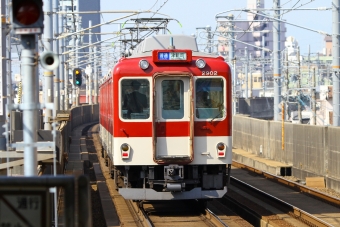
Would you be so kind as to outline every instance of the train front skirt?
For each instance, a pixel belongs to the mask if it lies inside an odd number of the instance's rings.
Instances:
[[[203,190],[200,188],[195,188],[189,191],[182,191],[164,192],[160,193],[152,189],[148,188],[142,189],[144,188],[119,188],[119,192],[125,199],[144,200],[174,200],[197,199],[208,199],[219,198],[223,197],[226,192],[227,194],[227,188],[226,186],[221,190]]]

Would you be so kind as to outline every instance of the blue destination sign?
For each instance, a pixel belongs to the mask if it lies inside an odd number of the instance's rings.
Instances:
[[[187,60],[187,56],[186,52],[158,52],[158,60]]]

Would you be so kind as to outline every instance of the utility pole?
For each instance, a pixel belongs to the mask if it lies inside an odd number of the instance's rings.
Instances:
[[[37,91],[35,80],[36,76],[36,70],[34,66],[36,62],[35,57],[35,35],[21,35],[21,44],[23,48],[21,55],[21,68],[23,84],[23,101],[24,104],[31,105],[31,108],[23,110],[23,123],[24,123],[23,134],[24,144],[31,144],[37,142],[37,117],[38,115],[36,95],[35,94]],[[36,176],[37,174],[36,163],[37,165],[37,148],[32,146],[24,146],[24,158],[25,162],[24,167],[24,172],[25,176]],[[46,115],[46,109],[45,112]]]
[[[76,87],[72,82],[72,107],[76,107]],[[74,51],[73,53],[69,55],[70,57],[73,61],[73,69],[76,68],[77,68],[76,62],[76,58],[75,53]],[[72,37],[72,42],[74,47],[77,48],[75,47],[76,41],[76,37],[74,34]],[[74,26],[74,31],[76,31],[76,29]],[[72,58],[73,56],[73,60]]]
[[[6,23],[4,23],[4,21],[6,22],[6,10],[5,1],[1,1],[0,5],[1,17],[1,26],[0,36],[1,48],[1,54],[0,73],[1,73],[0,77],[1,81],[0,86],[0,96],[5,97],[11,94],[6,94],[7,79],[6,78],[6,60],[7,62],[6,53]],[[7,100],[3,98],[1,98],[0,103],[0,125],[3,126],[6,122],[6,108]],[[3,133],[5,132],[4,128],[2,126],[0,129],[0,150],[5,151],[6,151],[6,138]]]
[[[301,98],[300,92],[301,94],[301,69],[300,52],[300,48],[299,46],[297,51],[298,65],[298,72],[297,89],[297,93],[298,101],[297,99],[298,109],[298,114],[299,124],[303,123],[302,122],[301,104],[300,101],[301,101],[300,96]]]
[[[208,53],[211,54],[212,52],[212,39],[211,30],[211,26],[209,25],[207,26],[206,27],[207,32],[208,44],[207,42],[208,48]]]
[[[234,16],[235,15],[231,14],[226,18],[229,20],[228,25],[229,25],[228,32],[230,38],[228,42],[229,42],[229,58],[230,66],[232,63],[233,67],[233,90],[232,94],[233,96],[233,115],[237,114],[236,113],[236,82],[237,78],[236,73],[236,62],[234,50]]]
[[[44,32],[43,37],[45,50],[50,51],[52,51],[52,43],[53,39],[52,28],[53,24],[52,17],[52,0],[45,0],[43,6],[43,10],[45,14],[44,19]],[[44,94],[45,94],[44,101],[46,103],[52,103],[54,94],[52,85],[53,83],[53,71],[44,69]],[[45,108],[44,127],[45,130],[52,130],[51,122],[50,121],[52,117],[52,110],[50,109]]]
[[[92,45],[91,47],[92,41],[92,31],[93,30],[89,29],[89,59],[91,71],[87,76],[88,78],[88,90],[87,94],[88,92],[89,102],[87,103],[92,104],[92,85],[91,87],[92,79],[91,81],[92,73],[92,68],[93,70],[92,63]],[[93,27],[92,26],[92,20],[90,20],[89,23],[89,28]]]
[[[89,89],[89,104],[92,105],[92,72],[93,68],[92,59],[93,47],[91,46],[92,42],[92,31],[93,30],[89,29],[89,56],[91,72],[88,75],[89,87],[88,85]],[[93,27],[92,26],[92,22],[90,19],[89,24],[89,28]]]
[[[265,65],[263,62],[262,67],[262,85],[264,98],[267,95],[265,95],[266,93],[266,89],[265,74]],[[263,33],[262,38],[262,48],[265,48],[265,37]],[[264,62],[265,55],[265,53],[264,49],[262,49],[261,56]]]
[[[65,68],[65,57],[62,53],[64,52],[65,39],[60,39],[56,41],[59,42],[59,54],[58,56],[61,63],[59,68],[58,66],[59,71],[60,81],[59,79],[60,85],[59,91],[60,97],[59,104],[60,110],[64,110],[65,108],[65,101],[66,97],[65,88]],[[59,35],[63,33],[64,24],[63,15],[59,14],[58,19],[59,23],[60,21],[60,25],[58,28],[58,33]],[[63,11],[63,6],[62,9]]]
[[[274,66],[274,97],[274,121],[278,121],[279,115],[279,107],[281,92],[281,70],[280,66],[281,60],[280,35],[280,22],[276,20],[273,23],[273,44]],[[280,0],[274,0],[274,18],[279,19],[280,19]]]
[[[249,94],[250,98],[253,98],[253,75],[252,68],[251,64],[249,68],[250,72],[250,96]]]
[[[94,104],[98,104],[98,75],[97,58],[97,48],[95,45],[94,50],[94,91],[95,89],[94,94]]]
[[[235,15],[231,14],[227,17],[229,21],[228,23],[229,27],[228,32],[230,38],[228,42],[229,42],[229,62],[231,63],[234,58],[234,30],[233,32],[234,28],[234,24],[233,19],[234,21],[234,16]],[[235,77],[234,80],[235,82]]]
[[[285,52],[286,68],[286,81],[285,79],[286,85],[286,101],[285,105],[286,109],[285,113],[287,113],[284,115],[288,116],[284,119],[289,119],[288,111],[289,95],[289,63],[288,56],[288,52],[287,48]]]
[[[79,50],[78,50],[80,42],[80,36],[79,32],[76,36],[75,43],[76,41],[75,48],[76,48],[75,55],[75,64],[76,68],[79,68]],[[78,31],[81,29],[80,22],[80,17],[79,13],[76,17],[76,21],[75,23],[76,25],[75,30]],[[81,87],[76,87],[76,106],[79,106],[80,88]],[[77,0],[77,2],[76,11],[79,12],[79,0]]]
[[[340,126],[340,71],[340,54],[339,56],[340,49],[339,51],[340,45],[339,47],[340,41],[340,36],[338,35],[340,31],[340,0],[332,0],[332,15],[333,19],[332,40],[332,53],[333,59],[332,57],[333,79],[333,126]]]
[[[312,125],[316,125],[316,98],[315,94],[316,88],[315,90],[316,85],[315,74],[315,67],[313,68],[312,83],[312,87],[311,91],[312,103],[311,102],[312,108],[312,115],[310,120],[310,124]]]
[[[85,75],[86,88],[85,86],[86,92],[86,103],[89,103],[89,75],[87,72]]]
[[[246,46],[245,48],[245,58],[246,62],[245,69],[245,82],[246,86],[245,90],[246,90],[245,94],[245,98],[248,99],[248,74],[249,60],[249,56],[248,51]]]
[[[59,40],[55,39],[58,37],[59,33],[59,24],[57,12],[59,11],[59,0],[53,0],[53,37],[54,35],[53,44],[53,49],[59,58]],[[55,75],[54,82],[54,93],[54,116],[56,116],[56,111],[60,109],[60,82],[59,71],[59,67],[54,70],[54,77]]]

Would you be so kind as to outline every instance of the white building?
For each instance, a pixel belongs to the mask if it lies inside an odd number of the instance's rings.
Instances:
[[[235,41],[234,44],[235,56],[243,56],[244,50],[246,46],[249,54],[254,58],[260,58],[262,55],[262,50],[255,47],[264,47],[273,50],[273,21],[262,16],[257,15],[252,13],[247,13],[247,19],[234,18],[235,23],[234,30],[235,39],[244,42],[242,43]],[[218,50],[221,55],[228,57],[229,45],[229,41],[225,38],[219,38],[219,43]],[[257,8],[265,8],[264,0],[247,0],[247,9],[254,9],[255,12]],[[281,50],[285,49],[283,40],[285,40],[286,28],[284,23],[280,23],[280,30]],[[220,22],[220,27],[219,31],[224,31],[227,33],[229,29],[227,22]],[[270,53],[266,52],[263,54],[266,58],[270,57]],[[260,13],[265,14],[265,11],[257,11]],[[248,45],[243,43],[252,44],[253,46]],[[264,40],[264,46],[261,44]],[[249,31],[247,32],[241,32],[243,31]]]
[[[298,47],[299,45],[297,41],[293,36],[288,36],[285,42],[285,48],[288,53],[288,60],[293,62],[297,62],[297,53]],[[303,58],[300,53],[300,62],[301,60],[302,62]]]

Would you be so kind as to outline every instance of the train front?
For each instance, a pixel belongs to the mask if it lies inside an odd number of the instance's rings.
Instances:
[[[113,135],[112,152],[109,156],[113,161],[112,172],[119,192],[127,199],[144,200],[202,199],[219,198],[226,194],[232,159],[231,114],[231,76],[229,67],[222,57],[212,56],[198,51],[195,38],[181,35],[162,35],[147,38],[139,45],[131,56],[123,59],[115,66],[113,73],[113,113]]]

